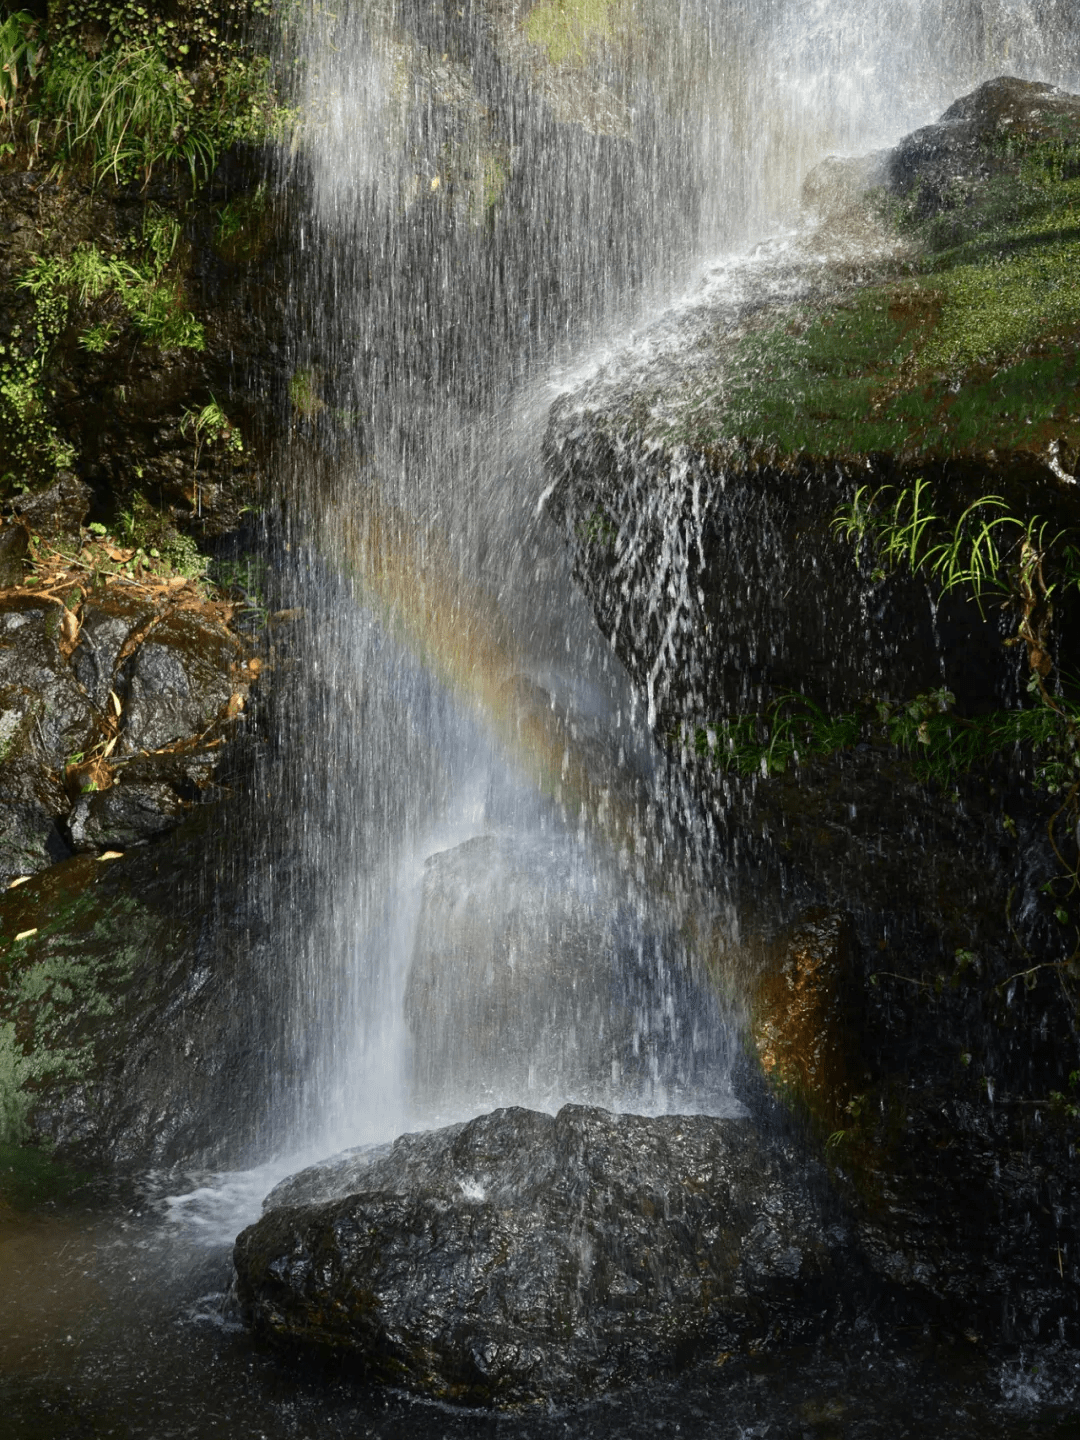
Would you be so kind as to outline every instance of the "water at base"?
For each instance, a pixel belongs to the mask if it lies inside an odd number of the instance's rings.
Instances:
[[[819,1346],[760,1356],[722,1356],[672,1382],[574,1407],[542,1408],[510,1415],[463,1411],[368,1387],[347,1375],[286,1361],[254,1347],[229,1306],[229,1228],[256,1213],[263,1192],[281,1173],[276,1169],[209,1177],[157,1176],[102,1211],[0,1220],[0,1262],[5,1302],[0,1318],[0,1434],[7,1440],[451,1440],[629,1440],[678,1435],[691,1440],[888,1440],[932,1436],[937,1440],[1072,1440],[1080,1397],[1080,1359],[1052,1342],[1015,1348],[944,1345],[931,1333],[879,1336],[871,1326],[857,1326]]]

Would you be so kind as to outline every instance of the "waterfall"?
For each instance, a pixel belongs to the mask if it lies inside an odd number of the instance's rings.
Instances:
[[[801,180],[826,153],[862,153],[934,118],[956,94],[1001,71],[1068,81],[1069,7],[1014,0],[905,0],[874,6],[859,0],[651,0],[456,7],[355,0],[332,15],[315,3],[288,30],[280,69],[294,78],[302,121],[286,169],[300,208],[289,296],[292,441],[279,461],[289,590],[304,611],[295,684],[281,681],[283,738],[268,822],[303,856],[301,893],[279,895],[284,1003],[294,1016],[288,1125],[329,1145],[369,1139],[509,1101],[552,1107],[573,1097],[647,1109],[726,1107],[740,999],[708,995],[697,951],[737,951],[739,936],[715,877],[706,886],[708,838],[654,752],[647,698],[635,693],[575,591],[544,514],[538,445],[547,408],[570,372],[600,362],[625,331],[667,301],[697,266],[795,222]]]

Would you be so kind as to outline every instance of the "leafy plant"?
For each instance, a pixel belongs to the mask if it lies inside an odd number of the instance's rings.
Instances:
[[[71,39],[56,45],[42,75],[38,108],[41,120],[50,127],[59,163],[89,162],[96,179],[127,183],[139,179],[145,185],[158,165],[177,165],[188,170],[193,187],[211,175],[223,150],[240,141],[257,141],[269,137],[277,115],[266,58],[231,57],[217,74],[200,84],[182,68],[169,66],[156,39],[152,41],[130,39],[93,57]]]
[[[193,436],[195,445],[194,469],[197,470],[202,449],[208,443],[221,442],[227,450],[235,454],[243,453],[242,436],[212,395],[210,401],[199,410],[189,409],[185,411],[181,429]]]
[[[1064,530],[1048,536],[1048,524],[1035,515],[1024,520],[1009,513],[1005,500],[999,495],[984,495],[969,505],[952,525],[928,507],[933,497],[929,483],[918,477],[910,488],[858,486],[852,502],[839,508],[831,524],[835,534],[860,546],[873,544],[876,563],[874,578],[881,578],[888,570],[905,569],[914,574],[924,573],[937,582],[940,594],[964,590],[982,611],[986,595],[1023,600],[1037,592],[1047,602],[1056,586],[1045,582],[1042,569],[1049,553],[1064,538]],[[1066,570],[1075,564],[1068,559],[1073,550],[1066,550],[1060,560]]]
[[[13,126],[20,85],[35,80],[45,48],[39,37],[39,22],[31,13],[24,10],[11,12],[0,23],[0,118],[7,119],[9,126]]]
[[[969,719],[955,714],[955,695],[942,687],[897,704],[883,700],[844,714],[829,716],[805,697],[789,693],[777,699],[763,714],[735,717],[695,729],[690,738],[694,751],[725,771],[766,778],[780,775],[804,759],[827,756],[860,744],[892,746],[906,756],[918,778],[949,785],[961,775],[1020,744],[1036,752],[1036,779],[1052,795],[1080,776],[1080,747],[1076,742],[1080,711],[1062,702],[1059,710],[1041,704],[1031,709],[999,711]]]
[[[55,49],[42,81],[40,105],[43,118],[52,122],[54,143],[61,158],[69,162],[88,157],[98,181],[108,175],[120,183],[139,177],[146,184],[155,166],[163,162],[186,164],[194,184],[217,163],[215,140],[194,107],[194,89],[181,72],[170,70],[155,47],[130,43],[92,58],[72,43]]]
[[[40,341],[46,351],[65,326],[72,303],[83,309],[110,296],[116,297],[142,339],[165,350],[185,348],[202,349],[205,342],[202,324],[184,306],[184,292],[179,276],[167,274],[164,256],[175,248],[175,234],[169,245],[166,227],[151,228],[146,254],[136,264],[118,254],[106,255],[93,244],[80,245],[67,257],[35,257],[18,283],[35,297]],[[110,321],[91,325],[81,338],[84,348],[95,352],[104,348],[117,328]]]
[[[194,508],[201,513],[198,467],[202,451],[207,444],[219,443],[232,454],[240,454],[243,450],[243,442],[238,430],[229,419],[215,398],[211,396],[210,401],[199,410],[186,410],[180,427],[194,438],[193,472],[194,480]]]

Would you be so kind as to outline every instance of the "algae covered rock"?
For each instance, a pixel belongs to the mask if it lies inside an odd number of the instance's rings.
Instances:
[[[212,811],[207,811],[162,841],[121,855],[83,854],[58,863],[0,896],[0,1143],[34,1145],[94,1168],[131,1164],[148,1165],[242,1154],[265,1119],[272,1087],[267,1067],[279,1018],[269,1000],[266,917],[250,897],[232,890],[226,914],[206,899],[217,863]]]
[[[838,1241],[807,1172],[793,1155],[770,1151],[745,1123],[702,1116],[646,1118],[569,1105],[555,1117],[527,1110],[501,1110],[435,1133],[404,1136],[391,1147],[328,1169],[325,1187],[334,1198],[320,1198],[319,1170],[304,1175],[302,1203],[294,1184],[236,1243],[237,1292],[246,1321],[262,1339],[349,1359],[370,1376],[441,1399],[493,1405],[582,1397],[620,1385],[653,1380],[693,1363],[766,1338],[808,1339],[822,1328],[838,1277],[833,1252]]]

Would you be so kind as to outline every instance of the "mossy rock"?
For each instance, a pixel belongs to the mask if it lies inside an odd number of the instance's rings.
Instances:
[[[251,910],[231,889],[226,902],[220,878],[220,817],[208,806],[165,839],[115,858],[81,855],[51,867],[0,896],[0,1143],[36,1149],[76,1167],[96,1169],[248,1156],[257,1126],[265,1124],[273,1084],[269,1067],[278,1017],[269,990],[267,917]]]
[[[0,913],[0,1119],[3,1143],[22,1144],[42,1126],[38,1112],[56,1097],[88,1096],[108,1068],[118,1026],[146,954],[171,948],[166,925],[131,896],[109,895],[101,889],[110,861],[82,856],[51,868],[5,896]]]
[[[741,451],[842,460],[883,453],[912,462],[992,455],[1028,456],[1033,467],[1066,485],[1080,464],[1080,294],[1074,281],[1080,262],[1080,99],[1032,83],[992,81],[948,111],[941,124],[917,133],[871,169],[887,183],[864,195],[863,206],[907,245],[852,284],[841,271],[824,271],[811,298],[789,304],[765,301],[713,338],[703,330],[692,347],[684,379],[642,386],[632,406],[654,438],[730,454]],[[948,141],[948,161],[960,174],[951,190],[935,180]]]

